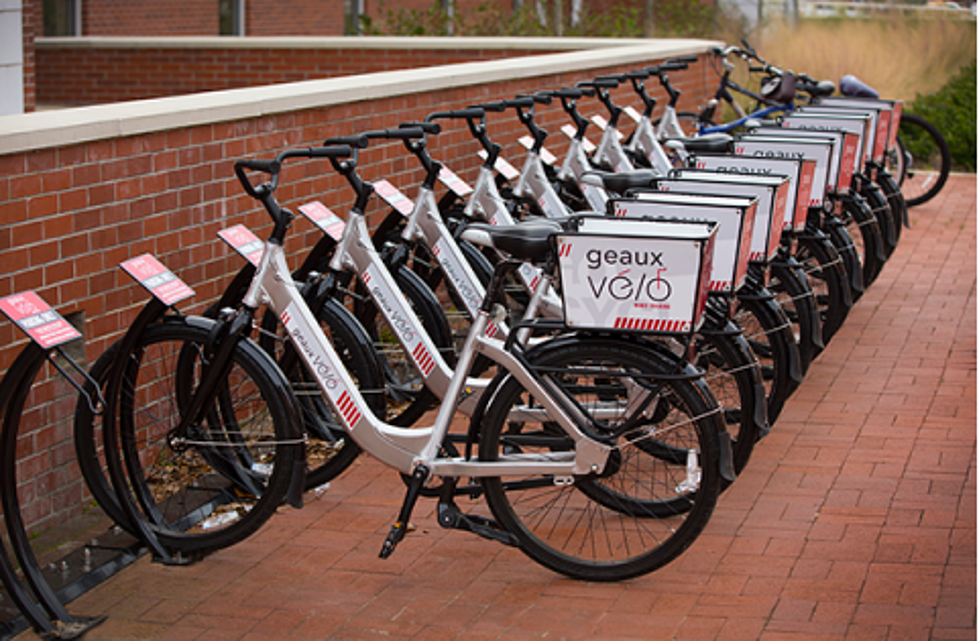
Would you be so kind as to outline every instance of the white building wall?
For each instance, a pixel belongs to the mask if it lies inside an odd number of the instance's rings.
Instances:
[[[0,0],[0,116],[5,115],[20,114],[24,112],[23,52],[22,0]]]

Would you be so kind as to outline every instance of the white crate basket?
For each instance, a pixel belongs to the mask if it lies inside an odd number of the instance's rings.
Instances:
[[[711,222],[619,220],[606,218],[583,218],[577,232],[560,233],[556,238],[565,320],[569,327],[577,329],[609,329],[664,334],[688,334],[698,330],[707,298],[717,225]]]

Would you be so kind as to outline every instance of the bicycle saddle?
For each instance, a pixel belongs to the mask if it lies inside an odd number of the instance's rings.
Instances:
[[[803,89],[812,96],[817,97],[823,97],[830,96],[836,91],[836,85],[831,81],[823,80],[813,84],[807,84]]]
[[[474,244],[496,248],[519,260],[542,261],[546,259],[550,251],[550,236],[562,232],[563,228],[558,222],[540,218],[521,222],[510,226],[496,226],[486,223],[469,223],[461,234],[461,238]]]
[[[582,174],[581,179],[582,183],[604,188],[610,192],[622,194],[631,189],[648,188],[655,179],[661,176],[655,170],[642,169],[626,172],[616,173],[593,170],[588,171]]]
[[[671,138],[667,139],[668,142],[677,141],[681,142],[687,151],[695,153],[729,153],[733,151],[733,137],[727,134],[721,133],[714,133],[692,138]]]

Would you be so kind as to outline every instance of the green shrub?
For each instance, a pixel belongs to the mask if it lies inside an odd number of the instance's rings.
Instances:
[[[599,10],[584,8],[576,25],[572,25],[568,7],[561,4],[560,11],[553,1],[544,2],[545,23],[541,23],[534,0],[525,0],[514,10],[509,3],[501,3],[497,0],[483,0],[478,5],[465,11],[456,10],[451,32],[455,35],[470,36],[512,36],[525,37],[557,35],[587,37],[642,38],[646,27],[644,11],[627,3],[606,5]],[[658,0],[653,4],[652,33],[655,37],[713,37],[718,22],[728,23],[727,14],[721,15],[717,3],[686,0]],[[435,0],[425,9],[386,9],[382,0],[380,13],[385,17],[379,22],[362,16],[361,32],[370,35],[440,36],[449,34],[449,20],[441,0]],[[554,22],[559,19],[561,23],[560,29]]]
[[[975,60],[970,64],[961,68],[958,74],[937,92],[923,96],[919,95],[908,107],[908,111],[921,116],[933,124],[942,134],[949,146],[953,163],[953,168],[972,172],[976,171],[977,137],[977,65]],[[902,141],[913,155],[922,153],[915,149],[916,141],[906,140],[902,133]]]

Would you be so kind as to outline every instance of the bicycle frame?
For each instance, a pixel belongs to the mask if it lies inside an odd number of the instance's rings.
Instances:
[[[605,213],[608,196],[605,191],[593,185],[582,183],[581,178],[584,173],[592,168],[585,151],[582,140],[577,137],[572,137],[567,155],[558,174],[559,180],[571,180],[577,184],[589,205],[596,211]]]
[[[665,176],[669,174],[673,166],[661,145],[658,136],[650,119],[647,115],[643,114],[638,122],[628,149],[634,153],[642,154],[648,159],[653,169]],[[677,120],[673,109],[673,121]],[[671,108],[667,107],[668,113]]]
[[[515,196],[533,198],[544,214],[548,217],[554,218],[567,216],[568,212],[567,208],[561,200],[548,179],[539,153],[531,148],[524,163],[514,190]]]
[[[609,124],[603,130],[601,139],[593,155],[597,163],[607,163],[615,172],[623,172],[632,171],[634,167],[625,150],[619,141],[617,128]]]
[[[498,226],[513,225],[515,221],[507,209],[505,203],[496,186],[492,167],[484,163],[481,167],[472,193],[466,203],[463,213],[470,219],[481,219]],[[544,276],[541,270],[528,263],[522,263],[518,270],[518,275],[528,292],[534,293],[542,283]],[[543,294],[539,308],[542,315],[549,317],[562,317],[562,303],[549,288]],[[544,181],[551,187],[545,176]],[[541,163],[538,156],[537,162]]]
[[[279,316],[299,355],[315,378],[321,391],[337,413],[343,426],[358,445],[386,464],[405,473],[411,473],[420,465],[425,465],[433,475],[482,477],[515,474],[551,474],[557,476],[584,474],[604,468],[610,448],[586,437],[577,426],[585,419],[567,410],[572,406],[566,399],[556,400],[553,391],[526,368],[519,358],[505,349],[502,342],[486,337],[489,313],[481,310],[474,321],[445,395],[446,401],[440,407],[433,427],[401,428],[383,422],[375,417],[293,282],[281,244],[269,241],[266,245],[254,279],[243,301],[246,309],[254,309],[266,301]],[[550,418],[559,425],[575,443],[575,452],[552,453],[544,457],[514,455],[492,462],[469,461],[461,457],[439,458],[438,454],[460,399],[468,382],[466,376],[476,355],[483,355],[496,362],[525,386],[542,405]],[[388,280],[384,286],[393,286],[393,278],[380,271],[376,277]],[[348,225],[367,227],[356,216]]]

